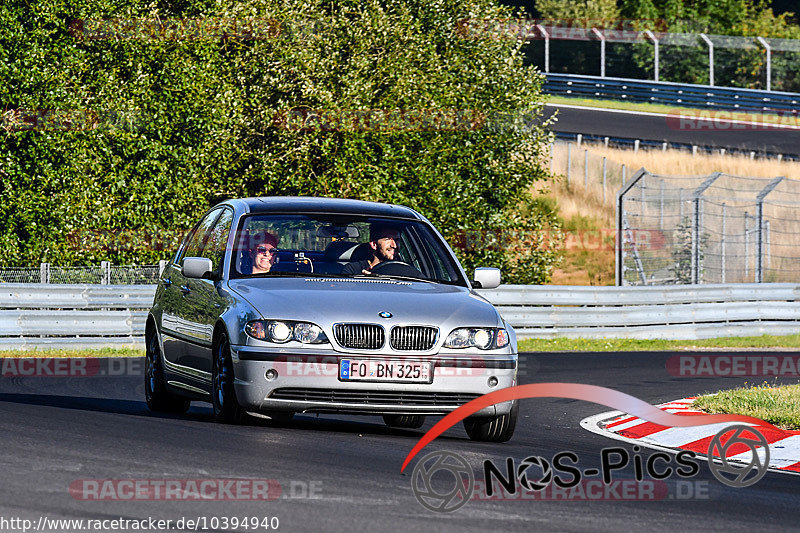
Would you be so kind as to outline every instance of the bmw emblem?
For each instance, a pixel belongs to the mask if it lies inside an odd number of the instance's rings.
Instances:
[[[393,316],[392,313],[385,311],[378,313],[378,316],[382,318],[388,319],[392,317]]]

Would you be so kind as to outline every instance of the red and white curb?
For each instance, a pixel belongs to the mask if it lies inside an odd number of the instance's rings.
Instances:
[[[715,434],[731,423],[721,423],[690,427],[668,427],[646,421],[619,411],[610,411],[583,419],[580,423],[583,428],[591,432],[617,440],[628,442],[649,448],[672,452],[679,450],[688,450],[697,453],[699,457],[707,460],[708,447]],[[759,432],[764,436],[769,444],[770,457],[769,466],[770,470],[793,474],[800,474],[800,431],[759,428]],[[667,412],[685,416],[704,414],[692,408],[695,397],[689,397],[656,406]],[[750,463],[751,451],[741,452],[733,445],[727,454],[728,461]]]

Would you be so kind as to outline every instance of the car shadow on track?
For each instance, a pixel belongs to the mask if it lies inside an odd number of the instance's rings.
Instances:
[[[16,393],[0,393],[0,404],[9,403],[125,415],[140,416],[162,419],[182,420],[214,424],[221,428],[226,426],[214,422],[211,407],[194,401],[186,414],[159,413],[150,411],[144,401],[90,397]],[[375,436],[407,437],[415,440],[421,438],[432,423],[430,421],[421,429],[390,428],[381,422],[374,422],[365,416],[364,421],[338,418],[331,414],[324,415],[298,414],[290,421],[280,421],[254,416],[247,416],[243,422],[237,426],[231,425],[226,427],[258,427],[329,433],[344,433]],[[442,435],[440,439],[464,440],[465,437],[454,435]]]

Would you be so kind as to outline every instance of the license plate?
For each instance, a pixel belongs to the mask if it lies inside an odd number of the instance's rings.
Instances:
[[[394,360],[356,359],[345,359],[340,361],[340,368],[339,377],[341,381],[364,381],[431,383],[431,362]]]

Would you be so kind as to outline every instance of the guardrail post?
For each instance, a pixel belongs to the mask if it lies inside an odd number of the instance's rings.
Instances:
[[[550,61],[550,35],[544,28],[540,23],[534,26],[541,34],[544,40],[544,57],[545,73],[549,73]]]
[[[607,136],[605,137],[604,138],[604,146],[607,148],[609,144],[609,137]]]
[[[662,142],[662,152],[666,152],[666,151],[668,147],[668,142],[664,141],[666,142]]]
[[[756,216],[757,230],[757,256],[755,268],[756,272],[755,280],[758,284],[763,282],[764,254],[764,229],[763,206],[765,197],[777,187],[779,183],[786,178],[781,176],[775,178],[766,186],[761,190],[757,196],[757,212]]]
[[[577,134],[576,141],[578,147],[580,147],[582,143],[582,134]]]
[[[585,189],[588,188],[588,172],[589,174],[588,165],[589,158],[588,153],[588,149],[585,149],[584,168],[584,185]]]
[[[634,142],[634,152],[637,153],[639,149],[640,144],[640,140],[638,139],[637,138]]]
[[[40,263],[40,283],[45,284],[50,283],[50,263]]]
[[[766,53],[766,90],[769,91],[771,90],[771,47],[765,39],[759,36],[756,38],[761,45],[764,46]]]
[[[698,34],[702,40],[708,45],[709,51],[709,85],[714,87],[714,46],[713,42],[709,39],[707,35],[703,33]]]
[[[102,261],[100,266],[101,270],[101,284],[106,285],[111,285],[111,279],[110,270],[111,263],[108,261]]]
[[[569,187],[570,183],[571,173],[571,143],[567,143],[567,170],[566,174],[567,186]]]
[[[159,260],[158,266],[159,270],[159,278],[163,278],[163,274],[169,262],[168,260]]]
[[[659,40],[655,36],[653,32],[649,30],[645,30],[643,33],[650,39],[651,39],[654,45],[654,81],[659,82]]]

